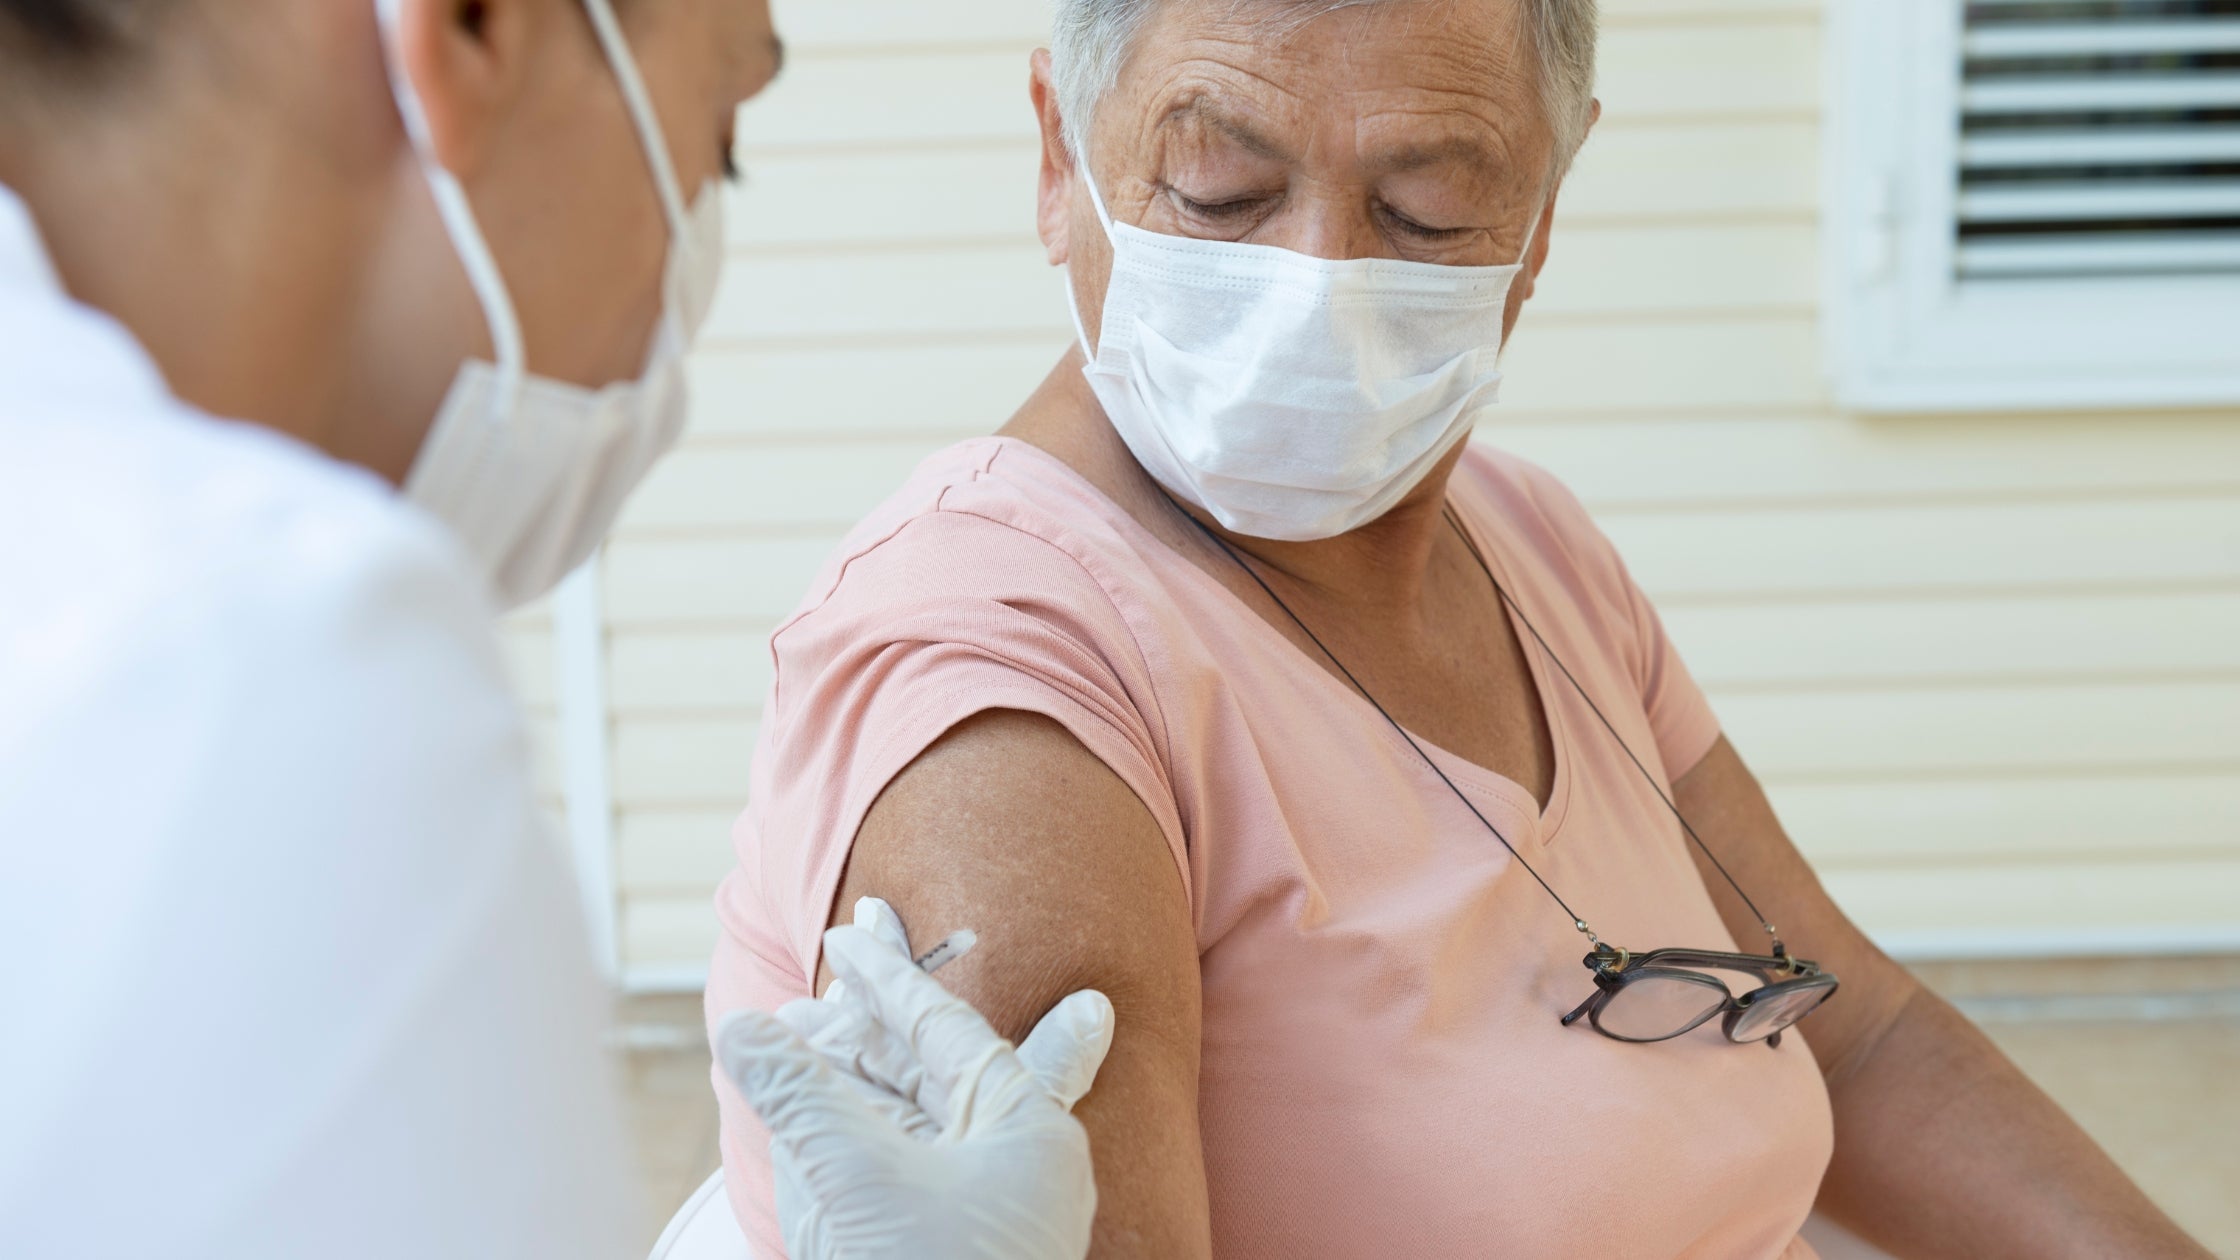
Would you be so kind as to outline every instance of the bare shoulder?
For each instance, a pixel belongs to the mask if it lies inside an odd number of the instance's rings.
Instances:
[[[1112,999],[1118,1020],[1114,1046],[1094,1089],[1075,1110],[1091,1134],[1100,1197],[1094,1256],[1192,1257],[1210,1254],[1209,1219],[1197,1117],[1200,999],[1195,933],[1180,871],[1158,823],[1125,783],[1055,721],[1001,709],[963,721],[890,782],[858,833],[834,913],[843,915],[859,896],[878,895],[896,906],[920,950],[960,927],[977,932],[979,947],[942,973],[943,983],[978,1006],[1005,1035],[1019,1039],[1058,999],[1080,988],[1098,988]]]

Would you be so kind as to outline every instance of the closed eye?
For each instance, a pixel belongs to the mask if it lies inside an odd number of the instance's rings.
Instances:
[[[1191,215],[1213,223],[1236,222],[1249,217],[1266,206],[1270,199],[1262,196],[1249,196],[1213,202],[1198,201],[1171,187],[1167,191],[1178,208]]]
[[[1433,242],[1452,241],[1473,233],[1477,229],[1463,228],[1437,228],[1422,224],[1388,207],[1382,207],[1380,213],[1390,229],[1398,235],[1421,241]]]

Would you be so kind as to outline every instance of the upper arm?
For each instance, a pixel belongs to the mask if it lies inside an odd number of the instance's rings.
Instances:
[[[1806,1038],[1825,1074],[1838,1079],[1891,1023],[1918,986],[1912,975],[1884,954],[1837,906],[1782,826],[1757,779],[1723,736],[1698,763],[1673,784],[1673,801],[1690,824],[1780,932],[1781,939],[1796,956],[1814,960],[1840,980],[1841,992],[1805,1024]],[[1691,844],[1691,854],[1727,928],[1746,952],[1762,952],[1771,947],[1763,927],[1698,848]]]
[[[1185,1257],[1210,1255],[1209,1219],[1197,1114],[1200,1000],[1195,934],[1180,872],[1158,822],[1126,784],[1056,722],[1018,711],[994,711],[966,720],[929,747],[884,789],[857,834],[833,914],[843,920],[858,896],[880,896],[895,906],[920,950],[960,928],[977,932],[978,948],[941,972],[943,983],[972,1002],[1007,1036],[1017,1040],[1061,997],[1080,988],[1099,988],[1112,1000],[1118,1020],[1114,1044],[1093,1090],[1074,1110],[1091,1136],[1099,1194],[1094,1255]]]

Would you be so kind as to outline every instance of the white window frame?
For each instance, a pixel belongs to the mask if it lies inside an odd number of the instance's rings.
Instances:
[[[1824,112],[1823,246],[1823,332],[1838,401],[1851,410],[1892,412],[2203,407],[2240,403],[2240,276],[2216,276],[1959,282],[1955,263],[1957,121],[1963,0],[1831,0],[1828,36],[1828,98]]]

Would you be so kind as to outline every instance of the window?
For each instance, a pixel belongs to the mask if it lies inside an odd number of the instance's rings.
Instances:
[[[1829,356],[1843,404],[1867,411],[2217,405],[2240,403],[2240,0],[1837,0],[1832,5],[1827,137],[1825,309]]]

